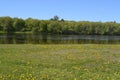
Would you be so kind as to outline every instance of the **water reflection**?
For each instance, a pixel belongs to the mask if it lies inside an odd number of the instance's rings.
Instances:
[[[0,34],[0,44],[92,44],[90,43],[95,44],[120,44],[120,36],[109,36],[93,35],[55,35],[39,34],[27,34],[23,33],[25,34]]]

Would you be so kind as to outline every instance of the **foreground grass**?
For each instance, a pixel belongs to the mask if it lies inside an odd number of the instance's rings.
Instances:
[[[120,80],[120,45],[107,45],[87,44],[78,45],[77,44],[71,45],[73,44],[65,45],[34,45],[30,44],[22,45],[12,45],[8,44],[6,45],[0,45],[0,80]]]

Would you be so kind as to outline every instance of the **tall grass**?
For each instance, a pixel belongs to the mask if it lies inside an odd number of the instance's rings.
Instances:
[[[87,44],[83,44],[77,45],[79,44],[55,45],[34,45],[30,44],[20,45],[15,44],[13,45],[9,44],[3,45],[1,43],[0,48],[0,80],[120,80],[120,45],[107,45]]]

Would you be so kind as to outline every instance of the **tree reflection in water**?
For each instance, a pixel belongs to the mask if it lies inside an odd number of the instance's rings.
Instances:
[[[22,33],[18,34],[0,34],[0,44],[120,44],[120,36],[115,36],[99,35],[54,35],[50,34],[52,35],[48,34],[29,34]]]

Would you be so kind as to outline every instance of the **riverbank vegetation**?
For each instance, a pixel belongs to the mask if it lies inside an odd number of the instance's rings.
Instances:
[[[92,44],[83,44],[79,45],[77,44],[73,45],[69,44],[65,45],[62,44],[58,45],[40,45],[24,44],[20,45],[16,44],[0,44],[0,80],[119,80],[120,78],[120,45],[112,45],[108,44],[104,45]]]
[[[97,22],[81,21],[69,21],[62,19],[60,20],[58,16],[55,16],[49,20],[42,20],[29,18],[27,19],[16,18],[12,18],[8,16],[9,17],[0,17],[0,32],[6,33],[23,32],[39,33],[43,33],[58,34],[76,34],[93,35],[120,35],[120,23],[116,23],[115,21],[111,22]]]

